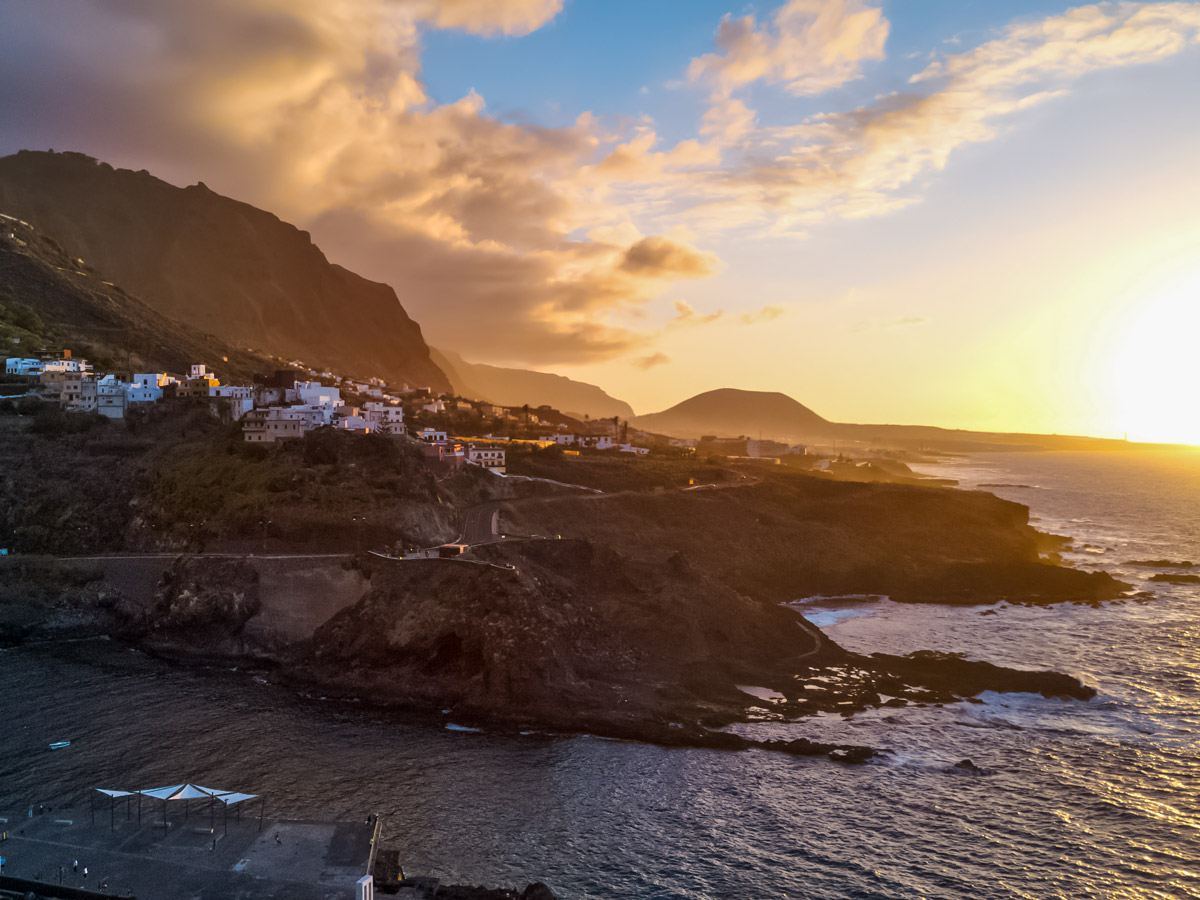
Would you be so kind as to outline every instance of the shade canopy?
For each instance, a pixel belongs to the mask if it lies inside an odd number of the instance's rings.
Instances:
[[[227,791],[209,788],[189,783],[138,791],[142,795],[162,800],[185,800],[205,798],[209,798],[217,795],[231,793]]]
[[[96,790],[112,798],[116,798],[140,795],[163,801],[201,799],[215,799],[228,806],[255,798],[259,795],[211,788],[190,783],[183,783],[157,788],[131,791],[97,788]]]
[[[216,800],[228,806],[231,806],[244,801],[255,799],[258,795],[236,792],[228,792],[230,793],[218,794],[213,795]]]

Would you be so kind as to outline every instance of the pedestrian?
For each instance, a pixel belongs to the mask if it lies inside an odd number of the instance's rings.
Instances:
[[[63,882],[64,874],[64,867],[60,865],[59,870],[59,882],[60,886]]]
[[[279,833],[275,833],[275,840],[278,846],[282,844]]]
[[[73,871],[74,873],[78,873],[78,868],[79,864],[77,859],[75,859],[73,865]]]
[[[88,874],[88,868],[85,866],[83,870],[83,877],[85,881],[86,881]]]

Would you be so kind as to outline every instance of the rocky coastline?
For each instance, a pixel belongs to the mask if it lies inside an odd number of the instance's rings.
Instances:
[[[145,448],[131,437],[58,436],[30,463],[27,434],[0,435],[0,457],[11,450],[9,527],[49,555],[70,552],[61,533],[40,526],[38,485],[61,476],[63,498],[106,490],[69,509],[89,561],[23,552],[0,560],[0,644],[108,635],[173,660],[256,665],[299,691],[354,698],[424,716],[451,710],[456,721],[491,728],[591,734],[677,746],[768,750],[854,762],[885,750],[811,741],[757,742],[729,730],[739,723],[968,700],[984,691],[1027,691],[1086,700],[1091,690],[1065,674],[1021,671],[939,654],[858,655],[839,647],[789,605],[804,595],[884,594],[899,602],[961,604],[1099,603],[1121,598],[1130,587],[1110,577],[1058,565],[1066,538],[1036,532],[1027,508],[983,492],[899,484],[841,483],[793,472],[710,467],[714,482],[694,487],[695,462],[587,464],[576,476],[607,479],[602,493],[501,479],[475,468],[436,483],[404,440],[318,433],[268,453],[199,418],[185,417],[150,425],[175,449]],[[428,546],[461,534],[468,511],[483,502],[499,512],[500,532],[459,559],[391,561],[362,552],[366,546]],[[113,479],[91,478],[84,462],[97,447],[118,447]],[[190,525],[183,514],[200,506],[206,518]],[[304,571],[279,571],[291,559]]]
[[[77,585],[52,566],[21,568],[25,585],[45,579],[40,617],[0,618],[0,636],[7,644],[107,634],[155,654],[192,663],[252,664],[299,692],[354,698],[439,722],[447,709],[458,724],[495,730],[583,733],[661,745],[734,751],[756,749],[854,764],[868,761],[888,749],[810,740],[764,741],[742,736],[728,727],[756,720],[800,721],[819,713],[849,716],[869,709],[952,703],[989,691],[1030,691],[1053,697],[1088,700],[1095,692],[1068,675],[1017,670],[943,654],[863,655],[846,652],[787,605],[760,602],[733,590],[675,555],[658,568],[581,540],[528,540],[479,551],[495,567],[441,560],[399,564],[364,556],[355,560],[368,586],[362,598],[333,615],[305,640],[283,646],[259,642],[248,627],[263,610],[261,578],[251,561],[182,556],[165,567],[151,602],[141,606],[99,581]]]

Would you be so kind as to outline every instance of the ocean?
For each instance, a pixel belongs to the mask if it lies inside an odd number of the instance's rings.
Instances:
[[[250,671],[182,668],[104,640],[21,647],[0,653],[0,809],[18,810],[32,803],[86,810],[88,787],[148,787],[188,781],[267,795],[267,815],[355,819],[382,813],[386,840],[402,846],[405,869],[455,882],[511,886],[543,879],[563,898],[947,898],[1200,898],[1200,589],[1147,582],[1155,570],[1124,565],[1135,558],[1200,559],[1200,454],[1009,454],[972,457],[928,469],[1029,505],[1040,529],[1075,537],[1071,562],[1111,573],[1155,594],[1152,600],[1091,607],[999,608],[902,605],[881,597],[807,601],[801,608],[843,646],[860,652],[938,649],[1012,666],[1070,671],[1100,691],[1090,703],[991,693],[973,702],[737,726],[756,736],[808,737],[890,747],[892,756],[860,768],[769,753],[672,750],[587,737],[497,735],[419,725],[353,704],[299,696]],[[987,772],[973,775],[950,768],[965,757]],[[70,739],[71,748],[50,753],[48,742]]]

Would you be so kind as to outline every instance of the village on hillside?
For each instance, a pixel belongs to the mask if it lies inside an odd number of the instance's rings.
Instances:
[[[559,448],[566,457],[601,451],[636,458],[651,455],[687,456],[694,454],[752,459],[776,465],[785,457],[804,456],[807,448],[769,440],[667,437],[633,429],[617,418],[580,419],[545,406],[508,407],[405,384],[390,384],[378,378],[356,380],[310,367],[298,360],[277,360],[279,368],[254,377],[252,384],[225,384],[205,362],[192,364],[187,374],[118,372],[96,373],[89,362],[64,350],[6,359],[0,404],[19,412],[32,412],[49,405],[68,413],[96,415],[111,420],[135,419],[157,404],[206,405],[214,419],[239,424],[245,442],[267,444],[298,439],[315,429],[328,428],[351,433],[404,436],[419,441],[427,466],[441,476],[471,464],[504,475],[507,450],[515,444]]]

